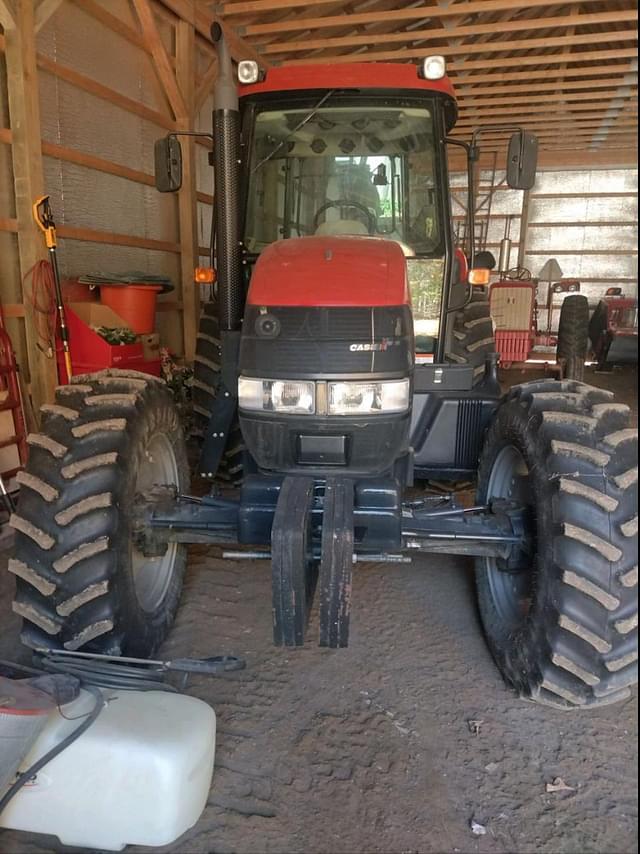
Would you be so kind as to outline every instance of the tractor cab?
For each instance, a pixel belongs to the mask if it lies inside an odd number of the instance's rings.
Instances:
[[[405,256],[410,287],[416,350],[433,358],[437,341],[444,272],[445,232],[448,224],[448,196],[444,139],[456,116],[454,92],[444,73],[444,63],[420,66],[372,65],[363,63],[340,69],[320,65],[311,69],[271,69],[262,80],[240,86],[239,91],[246,151],[246,202],[243,231],[244,246],[251,260],[276,240],[311,236],[364,235],[396,242]],[[249,62],[241,69],[246,80],[256,73]]]

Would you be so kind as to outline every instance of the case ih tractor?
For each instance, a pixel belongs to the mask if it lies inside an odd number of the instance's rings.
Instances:
[[[629,411],[608,393],[577,382],[541,381],[500,392],[486,295],[472,284],[481,279],[471,246],[468,261],[454,248],[447,171],[447,145],[465,146],[472,189],[478,132],[469,145],[447,138],[456,120],[456,98],[439,56],[417,66],[364,64],[270,69],[265,78],[255,63],[240,63],[237,85],[224,41],[216,29],[219,63],[213,120],[216,300],[203,307],[197,347],[195,405],[204,426],[200,473],[213,480],[223,470],[241,489],[191,498],[183,431],[167,387],[150,377],[114,371],[74,378],[42,412],[42,433],[30,437],[30,456],[15,517],[16,553],[9,567],[18,579],[14,610],[24,618],[22,637],[27,646],[149,656],[166,636],[178,606],[188,542],[223,544],[227,559],[270,558],[274,642],[289,647],[303,644],[315,591],[319,609],[320,645],[347,647],[352,606],[352,575],[360,561],[405,562],[415,553],[448,553],[475,557],[479,609],[489,645],[504,678],[523,696],[562,708],[593,706],[627,698],[637,669],[637,433],[629,427]],[[510,141],[507,170],[510,186],[523,188],[534,182],[535,139],[518,129]],[[167,192],[180,186],[180,150],[174,134],[156,145],[157,188]],[[477,477],[476,502],[461,504],[452,484]],[[428,492],[428,481],[452,482],[451,492]]]

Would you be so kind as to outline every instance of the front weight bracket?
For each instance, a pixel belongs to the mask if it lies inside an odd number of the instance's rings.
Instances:
[[[354,497],[354,482],[348,479],[338,478],[328,478],[325,486],[320,573],[320,646],[334,648],[348,647],[352,584],[352,575],[354,548],[354,526],[353,519]]]
[[[304,644],[305,633],[317,581],[317,562],[313,560],[311,527],[314,484],[312,477],[288,477],[284,479],[279,494],[272,527],[271,540],[273,632],[274,644],[280,646],[300,646]]]

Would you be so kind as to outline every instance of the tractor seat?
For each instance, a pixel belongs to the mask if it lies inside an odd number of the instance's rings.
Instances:
[[[320,236],[345,235],[368,235],[369,233],[365,224],[358,220],[340,219],[330,221],[321,223],[315,231],[315,235]]]

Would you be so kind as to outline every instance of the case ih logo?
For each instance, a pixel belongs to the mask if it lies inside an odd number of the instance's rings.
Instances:
[[[380,342],[368,343],[357,343],[351,344],[349,348],[351,352],[362,352],[385,351],[390,347],[397,346],[399,342],[396,340],[384,338]]]

